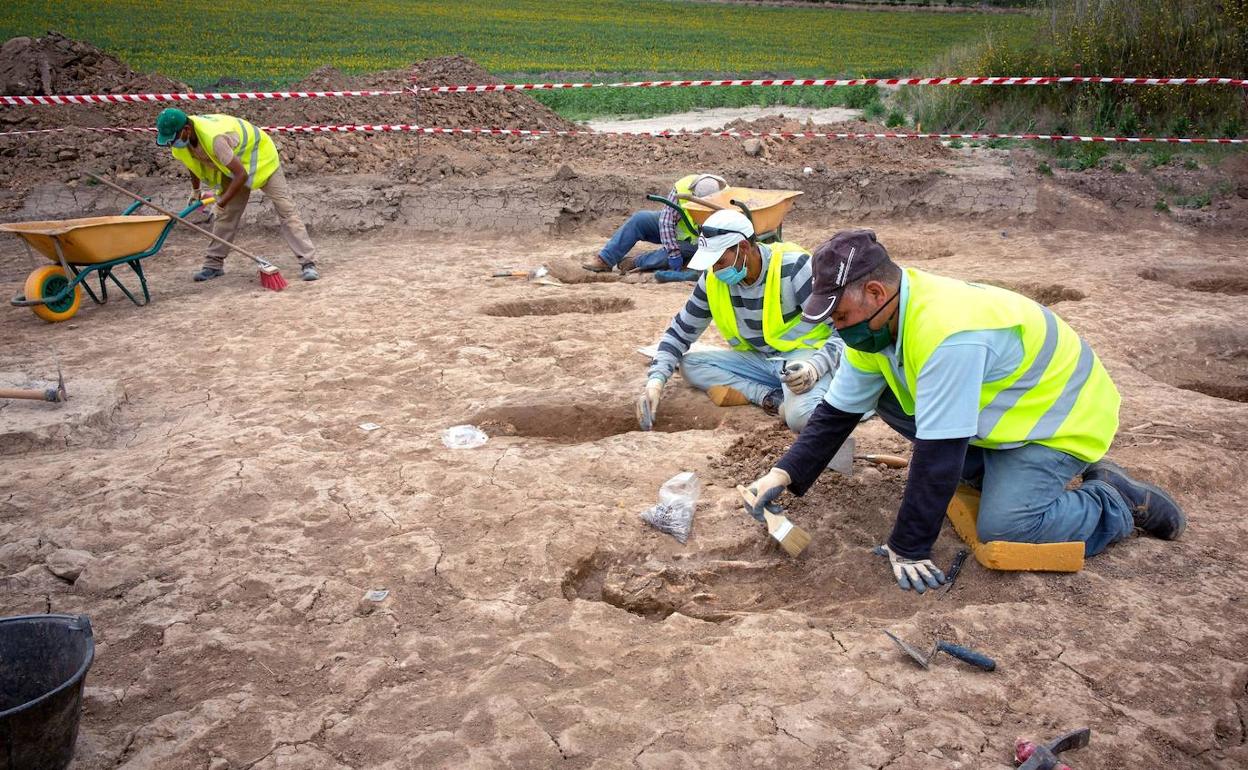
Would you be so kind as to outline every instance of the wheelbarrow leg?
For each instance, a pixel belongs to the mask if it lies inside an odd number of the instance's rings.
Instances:
[[[97,297],[91,288],[89,283],[85,278],[85,273],[90,271],[79,271],[77,267],[69,264],[64,256],[60,240],[59,238],[53,237],[53,241],[58,257],[67,277],[73,276],[69,287],[70,291],[75,282],[82,287],[95,304],[102,304],[106,300],[106,296],[103,300]]]
[[[141,303],[131,292],[116,276],[112,274],[112,268],[100,272],[106,274],[117,286],[134,305],[142,307],[146,305],[150,300],[150,295],[147,287],[145,278],[140,265],[139,260],[132,260],[126,263],[136,272],[140,279],[144,295],[144,299]],[[103,285],[103,274],[100,281]]]
[[[102,268],[97,270],[97,276],[99,281],[101,297],[99,304],[103,304],[107,302],[107,290],[106,279],[111,276],[111,268]]]

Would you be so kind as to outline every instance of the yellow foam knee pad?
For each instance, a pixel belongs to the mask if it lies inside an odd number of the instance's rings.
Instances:
[[[709,387],[706,392],[711,401],[718,406],[727,407],[746,405],[751,403],[747,397],[739,391],[730,386],[722,385],[715,385]]]
[[[981,493],[970,487],[963,485],[958,488],[947,510],[947,514],[956,532],[970,547],[978,562],[986,568],[1004,571],[1031,571],[1076,572],[1083,568],[1085,546],[1084,542],[1068,542],[1037,544],[1000,541],[980,542],[977,535],[977,517]]]

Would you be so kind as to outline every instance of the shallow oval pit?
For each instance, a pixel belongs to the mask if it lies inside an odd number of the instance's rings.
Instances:
[[[631,404],[615,402],[583,403],[540,403],[505,405],[483,410],[468,420],[491,436],[515,436],[536,438],[559,443],[583,443],[640,430]],[[654,427],[655,432],[672,432],[715,429],[725,420],[727,411],[705,401],[704,405],[692,400],[673,401],[663,403]]]
[[[981,279],[974,282],[999,287],[1026,296],[1043,305],[1049,306],[1066,301],[1080,301],[1086,298],[1087,294],[1083,291],[1059,284],[1050,284],[1022,281],[1016,282],[993,279]]]
[[[1190,266],[1166,268],[1151,267],[1140,271],[1138,275],[1145,280],[1160,282],[1173,286],[1194,291],[1239,296],[1248,294],[1248,268],[1239,266],[1206,264]]]
[[[482,308],[481,312],[485,315],[499,317],[549,316],[565,314],[609,314],[626,312],[635,308],[633,299],[620,297],[563,297],[528,300],[519,300],[493,303]]]
[[[1174,331],[1174,338],[1187,340],[1191,343],[1186,346],[1167,347],[1154,355],[1136,362],[1135,367],[1156,379],[1178,388],[1229,401],[1248,403],[1248,332],[1238,327],[1219,327],[1200,326]]]

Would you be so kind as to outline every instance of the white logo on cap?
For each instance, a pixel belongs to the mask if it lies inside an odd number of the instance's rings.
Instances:
[[[849,254],[846,260],[841,266],[837,273],[836,283],[839,287],[845,285],[849,269],[856,252],[856,247],[851,247]]]

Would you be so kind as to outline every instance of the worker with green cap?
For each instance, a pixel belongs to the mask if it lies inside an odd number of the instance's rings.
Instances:
[[[216,191],[214,234],[228,241],[233,240],[252,191],[261,190],[272,203],[280,221],[282,234],[299,261],[302,279],[309,281],[320,278],[314,260],[315,248],[297,211],[281,166],[276,146],[269,135],[245,119],[219,114],[190,116],[175,107],[162,110],[156,121],[158,145],[171,147],[172,154],[191,171],[193,200],[201,200],[201,181]],[[224,275],[224,261],[230,248],[216,241],[208,248],[203,268],[192,277],[196,281],[204,281]]]

